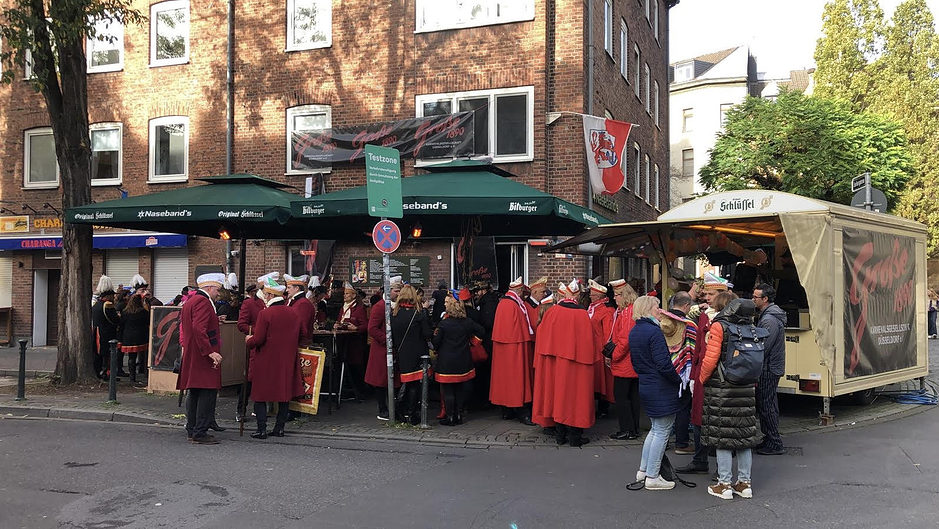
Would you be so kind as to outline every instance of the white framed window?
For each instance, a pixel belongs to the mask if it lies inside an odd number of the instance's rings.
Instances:
[[[644,100],[645,108],[646,112],[650,115],[652,114],[651,109],[651,83],[650,68],[647,62],[644,66],[644,74],[645,78],[644,87],[644,94],[645,98]]]
[[[332,13],[332,0],[287,0],[286,16],[287,34],[286,51],[294,51],[330,47],[331,43]]]
[[[87,73],[95,73],[119,71],[123,69],[124,51],[124,26],[119,20],[105,16],[101,19],[93,22],[94,35],[87,38],[86,47]]]
[[[533,160],[534,140],[534,87],[523,87],[438,94],[420,95],[416,97],[416,117],[423,117],[469,111],[475,111],[474,137],[476,154],[491,157],[498,162],[510,162],[529,161]]]
[[[33,65],[33,61],[31,49],[28,48],[24,50],[24,60],[23,64],[24,68],[24,79],[30,80],[34,78]]]
[[[654,31],[654,35],[657,42],[659,41],[659,0],[651,0],[653,3],[653,15],[652,22]]]
[[[189,61],[190,43],[190,8],[188,0],[172,0],[154,4],[150,8],[150,66],[154,67],[171,65],[184,64]]]
[[[176,182],[188,180],[188,152],[189,118],[185,116],[167,116],[149,120],[149,182]]]
[[[654,81],[653,86],[654,87],[653,94],[654,98],[653,103],[654,115],[654,119],[656,126],[660,125],[660,116],[659,112],[660,92],[659,83],[656,81]]]
[[[693,131],[694,125],[694,108],[687,108],[683,109],[682,116],[682,132],[687,133]]]
[[[690,177],[694,175],[694,153],[693,149],[683,149],[682,152],[682,166],[681,177]]]
[[[286,174],[306,174],[331,172],[331,166],[324,167],[310,164],[304,161],[302,154],[303,147],[306,143],[304,133],[320,131],[331,128],[331,106],[318,104],[291,107],[286,109]]]
[[[415,32],[417,33],[491,25],[534,20],[535,14],[535,0],[416,0],[415,12],[416,16]]]
[[[59,184],[59,170],[56,157],[53,133],[51,127],[43,127],[26,130],[24,134],[24,188],[56,188]]]
[[[640,92],[641,72],[640,67],[641,57],[639,48],[638,44],[634,44],[634,48],[633,52],[635,77],[634,82],[634,92],[637,98],[641,97],[640,96]]]
[[[628,81],[628,29],[625,20],[621,20],[620,35],[620,45],[619,49],[620,53],[620,72],[623,78]]]
[[[604,0],[604,7],[603,17],[604,27],[604,47],[607,53],[612,57],[613,55],[613,0]]]
[[[654,164],[654,205],[656,209],[661,210],[660,203],[660,184],[661,186],[659,168],[658,164]]]
[[[731,103],[725,103],[720,105],[720,124],[723,129],[726,123],[727,114],[731,109],[734,105]]]
[[[122,184],[122,123],[97,123],[90,126],[90,135],[92,155],[91,182],[93,186]]]
[[[691,80],[694,76],[694,66],[693,62],[685,62],[687,63],[680,64],[674,67],[674,72],[673,76],[676,83],[683,82]]]
[[[641,155],[639,143],[634,142],[634,187],[633,191],[636,196],[640,196],[641,188]]]
[[[644,198],[646,203],[650,203],[650,159],[648,154],[644,154]]]

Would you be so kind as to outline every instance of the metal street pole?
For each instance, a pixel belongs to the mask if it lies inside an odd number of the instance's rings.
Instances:
[[[872,191],[871,176],[870,172],[864,172],[865,180],[865,201],[864,205],[866,210],[871,211],[873,210]]]
[[[26,400],[25,393],[25,381],[26,351],[27,339],[18,339],[19,347],[19,359],[17,385],[17,394],[15,398],[16,401],[21,401]]]
[[[391,329],[391,318],[392,304],[390,296],[390,258],[387,252],[383,252],[383,273],[385,316],[386,344],[387,388],[387,399],[389,419],[394,424],[396,415],[395,404],[394,377],[393,366],[394,366],[392,334]],[[387,220],[383,216],[381,220]]]

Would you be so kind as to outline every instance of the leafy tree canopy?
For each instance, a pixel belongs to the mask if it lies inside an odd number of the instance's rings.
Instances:
[[[912,159],[904,132],[899,125],[873,113],[855,113],[846,102],[805,96],[799,92],[783,91],[775,101],[752,97],[728,112],[725,127],[710,154],[710,161],[700,170],[701,180],[706,188],[717,191],[750,188],[772,189],[840,203],[849,203],[852,196],[850,182],[852,178],[866,171],[871,171],[874,186],[882,190],[893,204],[913,174]]]

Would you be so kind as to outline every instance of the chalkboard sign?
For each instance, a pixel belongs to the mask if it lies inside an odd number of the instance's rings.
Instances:
[[[150,338],[149,337],[150,367],[155,370],[172,371],[175,363],[181,356],[181,347],[179,337],[179,318],[182,307],[174,306],[152,306],[151,311]]]
[[[425,286],[429,284],[429,268],[430,258],[426,256],[405,256],[393,254],[390,257],[390,277],[401,276],[403,281],[416,286]],[[374,287],[383,285],[382,257],[349,257],[349,271],[350,281],[353,286],[359,287],[363,286]]]

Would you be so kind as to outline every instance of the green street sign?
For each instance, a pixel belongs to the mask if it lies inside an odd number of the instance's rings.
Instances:
[[[400,161],[400,152],[395,149],[371,145],[365,145],[368,215],[378,217],[403,218]]]

